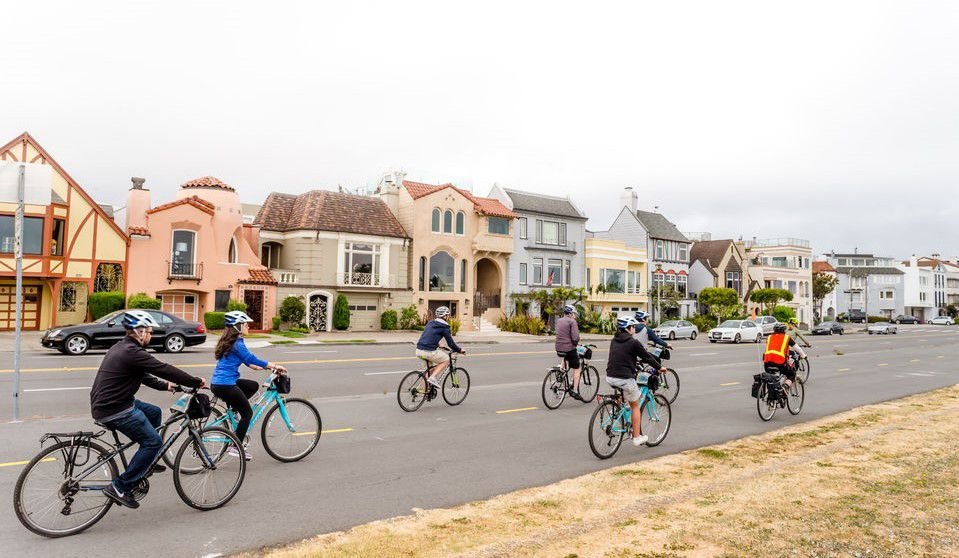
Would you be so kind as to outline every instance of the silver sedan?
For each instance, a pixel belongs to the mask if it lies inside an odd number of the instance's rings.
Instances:
[[[867,330],[869,334],[897,334],[897,326],[888,322],[878,322],[868,326]]]
[[[672,320],[663,323],[654,330],[657,335],[664,339],[673,340],[680,338],[688,338],[692,340],[696,339],[699,332],[697,326],[688,321],[682,320]]]

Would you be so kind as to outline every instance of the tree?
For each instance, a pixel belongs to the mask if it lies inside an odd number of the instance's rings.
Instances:
[[[789,291],[785,289],[767,288],[754,290],[750,296],[750,300],[755,303],[762,305],[764,308],[764,314],[771,315],[772,310],[781,302],[786,301],[791,301],[794,295]]]
[[[572,304],[579,307],[586,298],[586,290],[581,287],[556,287],[552,288],[533,290],[527,293],[519,293],[512,295],[513,300],[521,302],[532,301],[537,302],[542,311],[546,313],[550,317],[562,315],[562,308],[567,304]]]
[[[663,285],[650,287],[648,291],[648,295],[650,299],[650,308],[658,308],[660,312],[664,315],[670,310],[679,308],[679,301],[685,297],[674,287],[666,284]],[[656,315],[657,322],[663,322],[662,315]]]
[[[737,314],[740,313],[742,307],[736,290],[729,288],[703,288],[698,295],[698,301],[707,307],[712,315],[716,316],[717,320],[721,321]]]
[[[349,328],[350,320],[350,313],[348,301],[344,295],[341,294],[336,297],[333,314],[333,327],[338,330],[345,330]]]
[[[279,313],[281,320],[297,327],[304,319],[306,310],[304,302],[298,296],[288,296],[282,301]]]
[[[822,307],[824,299],[835,290],[839,282],[838,277],[826,273],[818,272],[813,273],[812,290],[814,305],[817,310],[817,315],[820,320],[822,319]]]
[[[773,308],[771,315],[773,316],[780,322],[786,323],[791,319],[795,319],[796,317],[795,311],[791,308],[787,306],[780,305]]]

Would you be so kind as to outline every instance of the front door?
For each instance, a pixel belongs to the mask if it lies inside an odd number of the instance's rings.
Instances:
[[[247,313],[253,321],[249,327],[253,330],[263,330],[263,291],[253,290],[246,290],[244,293],[244,302],[247,306]]]
[[[313,331],[325,332],[329,330],[327,320],[329,302],[327,296],[320,294],[315,294],[309,298],[308,319],[308,326]]]

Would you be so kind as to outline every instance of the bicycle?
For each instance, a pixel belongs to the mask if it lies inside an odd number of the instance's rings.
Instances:
[[[797,373],[796,381],[792,382],[790,386],[785,386],[785,377],[774,367],[767,367],[764,373],[754,375],[754,381],[751,393],[756,399],[758,416],[765,422],[771,421],[777,410],[784,407],[793,415],[798,415],[801,411],[804,404],[804,383]]]
[[[417,410],[427,401],[431,401],[437,397],[439,391],[436,386],[427,382],[427,376],[432,366],[427,360],[425,370],[413,371],[405,375],[398,386],[397,399],[400,407],[407,412],[413,412]],[[444,401],[451,406],[459,405],[465,400],[470,388],[470,377],[466,370],[456,366],[457,357],[449,348],[439,347],[449,355],[449,363],[441,378],[442,394]]]
[[[253,412],[248,431],[263,417],[260,435],[265,450],[273,458],[282,462],[294,462],[302,459],[308,455],[317,447],[322,431],[322,423],[320,415],[315,406],[305,399],[299,398],[286,398],[282,395],[289,392],[289,382],[280,380],[283,386],[276,385],[280,375],[274,371],[262,385],[267,388],[252,405]],[[230,407],[221,412],[215,405],[218,401],[214,398],[211,416],[206,419],[205,426],[215,427],[221,426],[235,432],[239,422],[239,416]],[[172,466],[172,456],[165,452],[162,459],[168,466]],[[161,437],[167,437],[167,428],[163,429]]]
[[[797,377],[804,383],[808,382],[811,370],[811,366],[807,357],[800,357],[796,351],[790,351],[790,358],[797,372]]]
[[[542,398],[545,406],[551,410],[557,409],[565,400],[567,395],[572,392],[573,387],[569,374],[568,364],[564,359],[559,365],[555,365],[548,369],[542,385]],[[587,344],[577,346],[581,362],[581,373],[579,393],[583,403],[591,402],[595,397],[598,391],[600,382],[599,374],[595,367],[588,364],[592,356],[592,349],[597,345]]]
[[[44,434],[40,439],[41,445],[51,438],[55,443],[41,450],[25,467],[19,476],[14,491],[14,510],[20,522],[29,530],[39,535],[56,538],[76,534],[94,525],[104,517],[115,502],[101,493],[118,475],[117,455],[125,469],[128,465],[125,453],[135,442],[122,443],[115,429],[106,428],[97,432],[89,431]],[[164,454],[186,432],[187,438],[177,451],[172,470],[175,489],[182,501],[192,508],[205,511],[222,507],[236,495],[245,477],[246,463],[242,458],[232,458],[230,449],[242,450],[240,442],[231,431],[215,427],[197,428],[194,423],[205,410],[195,391],[176,388],[187,393],[179,399],[190,412],[175,414],[165,421],[161,428],[177,423],[180,428],[164,443],[147,471],[151,471]],[[149,472],[132,492],[139,502],[149,492]],[[100,439],[109,429],[114,441],[103,446]],[[194,474],[186,474],[185,469],[195,469]]]
[[[678,396],[680,388],[680,380],[677,372],[671,368],[667,368],[665,373],[659,372],[659,385],[655,392],[664,394],[671,405]],[[649,352],[654,356],[663,361],[670,359],[670,352],[668,348],[654,345]],[[657,370],[651,367],[647,367],[646,370],[649,374]]]
[[[618,450],[624,438],[632,438],[631,408],[624,398],[623,391],[615,387],[613,394],[598,395],[597,400],[599,405],[591,415],[589,429],[589,443],[591,451],[599,459],[610,459]],[[640,405],[641,432],[648,437],[647,446],[654,447],[662,443],[668,433],[671,423],[671,407],[667,399],[661,394],[651,392],[647,385],[643,384],[640,388]]]

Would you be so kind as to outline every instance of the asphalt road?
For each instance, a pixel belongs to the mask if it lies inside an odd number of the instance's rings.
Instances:
[[[23,462],[39,451],[38,438],[43,432],[89,429],[88,392],[102,353],[70,358],[56,353],[28,352],[24,362],[22,410],[24,423],[0,423],[0,489],[8,498],[0,508],[0,547],[9,556],[86,556],[111,552],[119,555],[207,556],[282,543],[424,508],[454,505],[530,486],[543,485],[596,470],[749,435],[851,408],[955,384],[959,379],[954,363],[959,354],[959,328],[905,325],[896,336],[851,335],[813,338],[812,371],[803,412],[797,418],[780,411],[770,424],[761,422],[748,392],[752,374],[759,372],[760,345],[712,345],[705,340],[677,341],[670,364],[681,374],[682,390],[673,408],[673,424],[666,442],[654,449],[625,445],[613,459],[601,462],[593,457],[587,445],[587,422],[593,407],[569,400],[557,411],[544,410],[539,391],[546,366],[557,360],[550,344],[471,345],[460,362],[472,375],[472,388],[466,401],[454,409],[435,399],[415,413],[405,413],[396,405],[395,390],[403,372],[418,366],[409,346],[279,346],[257,351],[266,358],[288,364],[295,395],[311,398],[322,414],[325,432],[315,453],[299,463],[283,464],[269,458],[254,437],[252,462],[241,491],[225,508],[201,513],[185,506],[176,496],[169,473],[154,477],[150,494],[138,511],[114,507],[99,524],[77,536],[49,541],[22,528],[12,512],[12,491]],[[208,350],[160,357],[206,378],[212,370],[212,355]],[[0,357],[0,416],[11,417],[12,381],[6,354]],[[142,398],[167,408],[174,396],[144,388]],[[606,352],[602,346],[592,362],[603,371]]]

